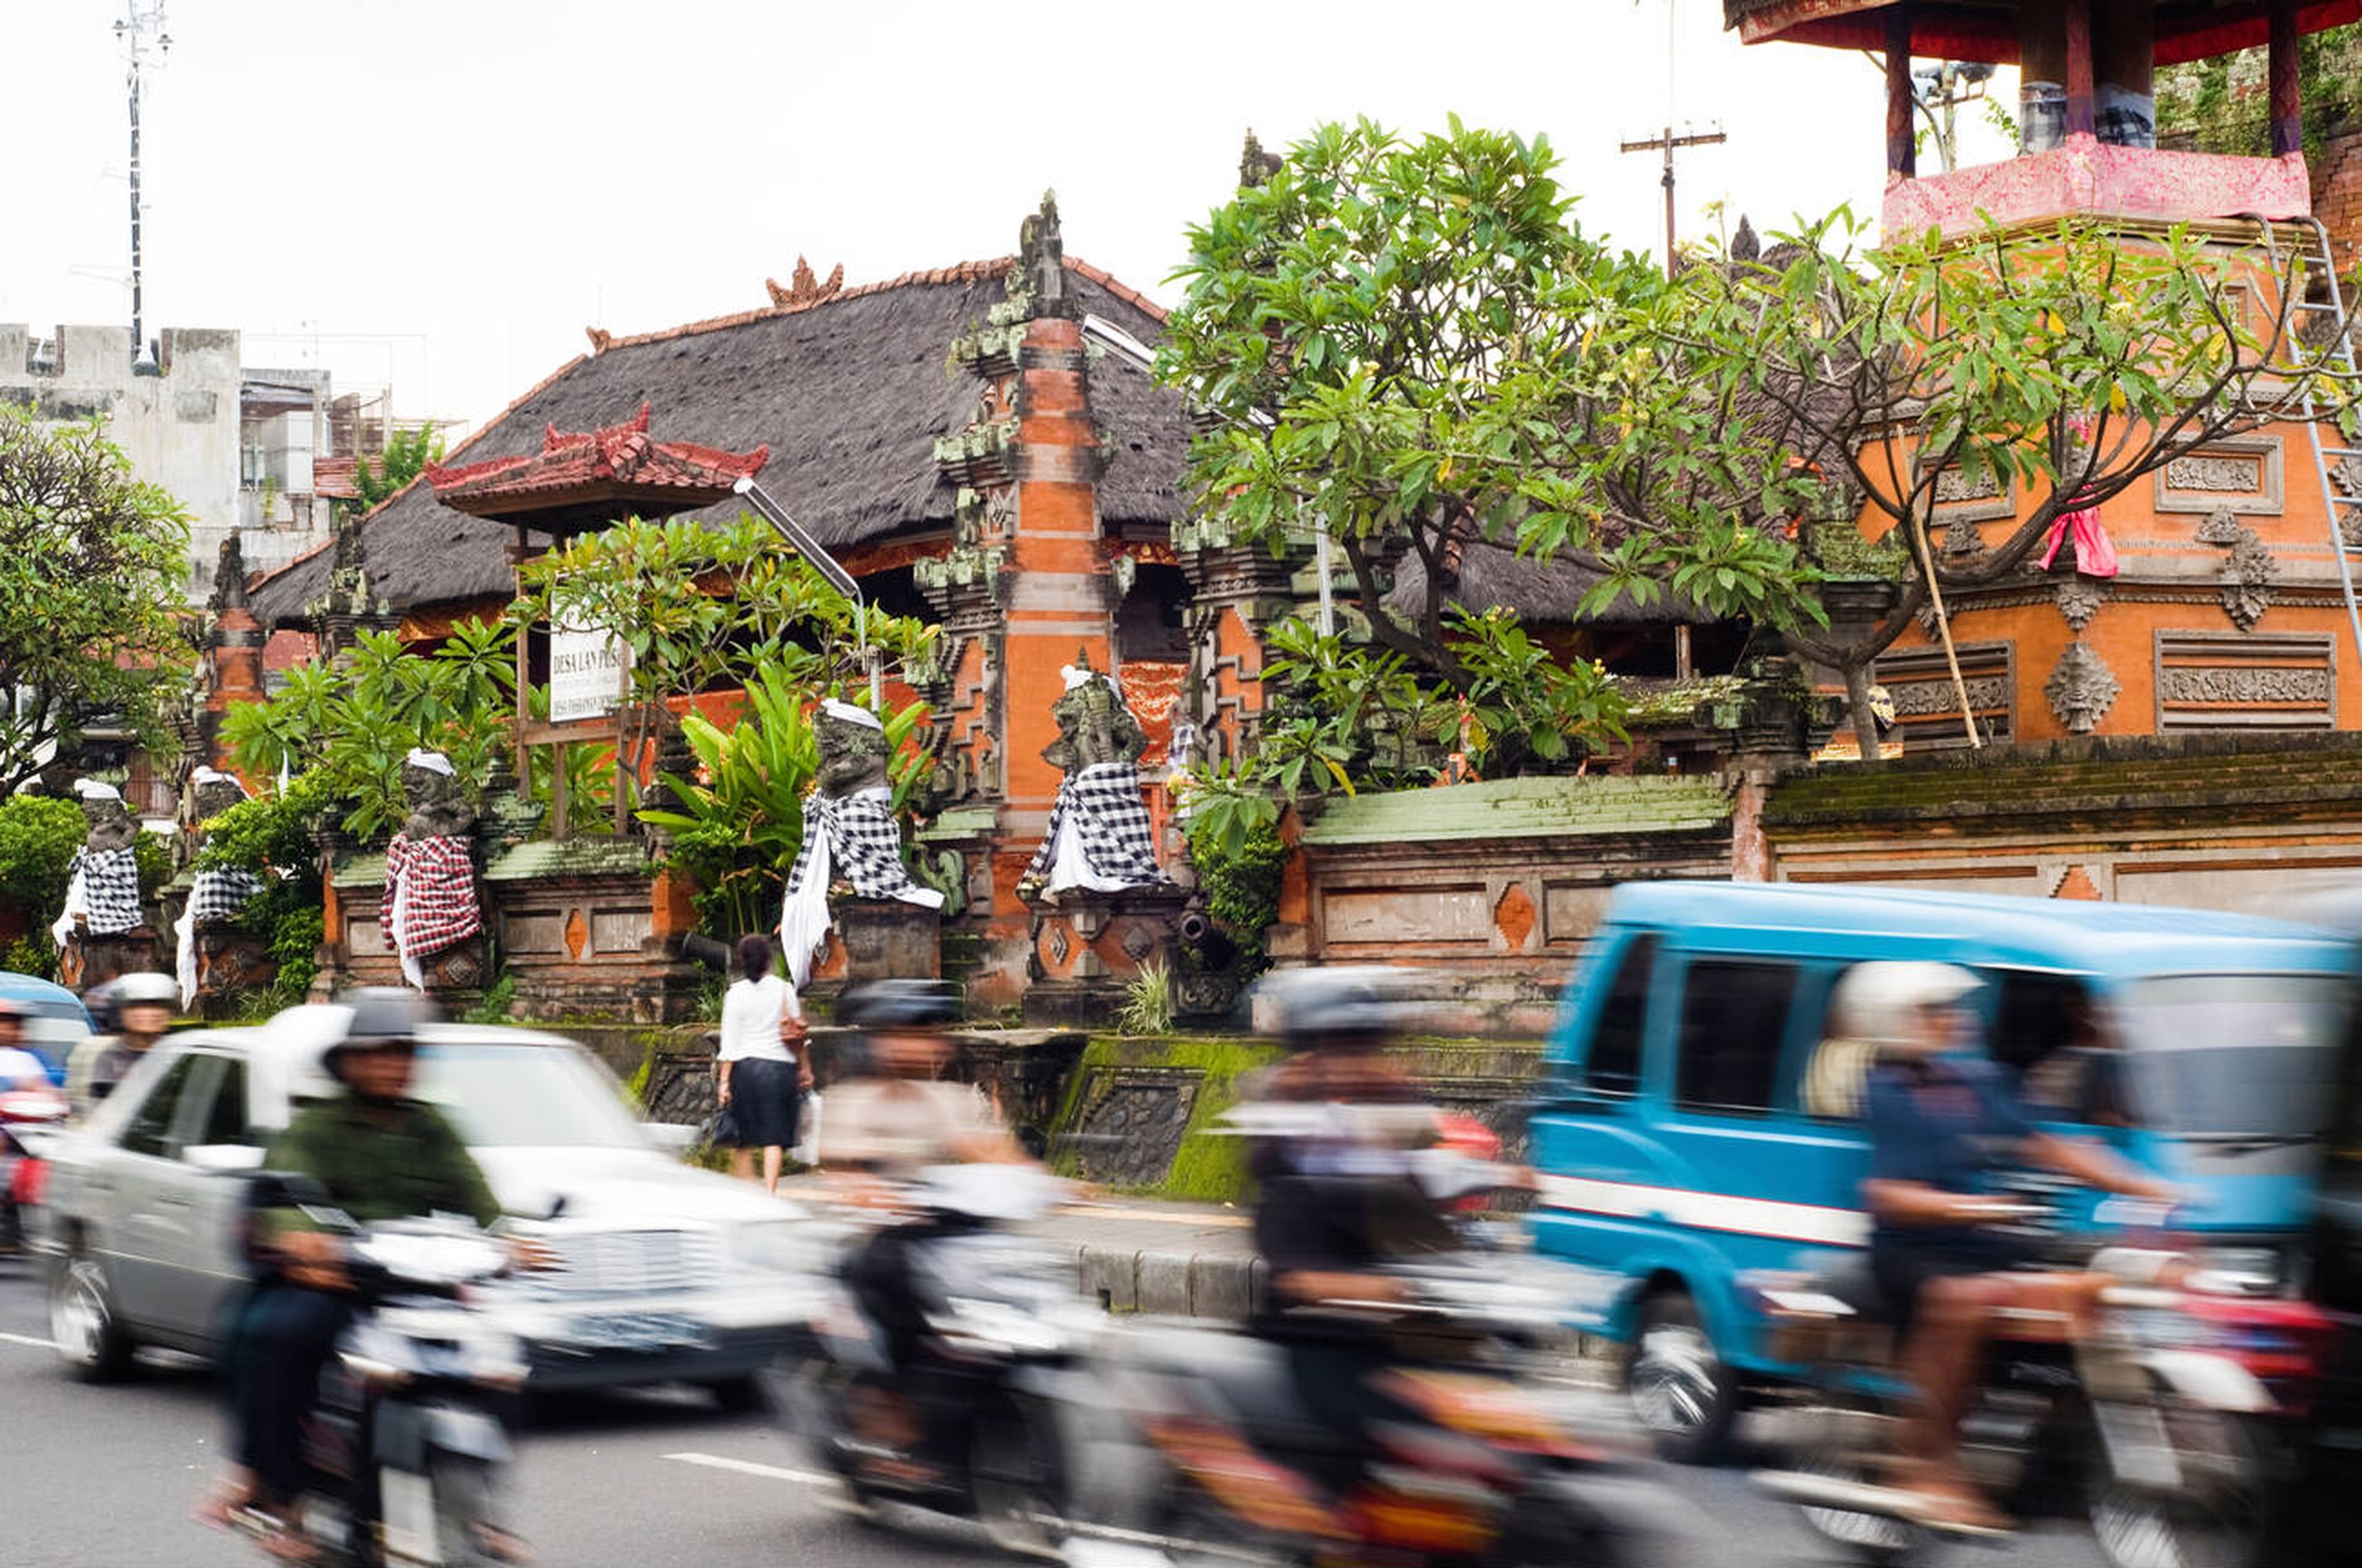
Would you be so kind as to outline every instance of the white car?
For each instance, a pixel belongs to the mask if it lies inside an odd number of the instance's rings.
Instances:
[[[799,1210],[748,1184],[683,1165],[676,1156],[687,1130],[636,1123],[613,1075],[584,1049],[557,1035],[505,1027],[436,1023],[422,1030],[414,1092],[452,1121],[508,1214],[525,1217],[557,1254],[555,1268],[523,1276],[504,1309],[530,1346],[534,1390],[672,1380],[705,1385],[734,1408],[759,1401],[759,1374],[810,1308],[795,1265],[801,1254]],[[35,1243],[49,1255],[51,1334],[67,1363],[94,1381],[118,1373],[141,1343],[211,1355],[226,1309],[247,1279],[241,1241],[248,1172],[304,1098],[334,1091],[318,1065],[325,1045],[342,1036],[349,1010],[330,1006],[293,1009],[258,1027],[193,1031],[161,1040],[79,1129],[45,1141],[50,1170]]]

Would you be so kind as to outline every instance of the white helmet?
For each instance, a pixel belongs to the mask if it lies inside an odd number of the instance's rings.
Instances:
[[[1924,959],[1863,962],[1848,970],[1840,979],[1831,999],[1831,1033],[1844,1038],[1884,1043],[1915,1040],[1920,1036],[1915,1015],[1922,1010],[1959,1000],[1978,989],[1981,983],[1973,972],[1956,965]]]

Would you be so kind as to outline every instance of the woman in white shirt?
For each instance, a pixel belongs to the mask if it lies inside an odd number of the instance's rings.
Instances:
[[[732,1110],[736,1128],[732,1154],[734,1173],[743,1179],[755,1180],[755,1150],[762,1150],[762,1179],[767,1190],[776,1196],[785,1149],[795,1143],[802,1094],[812,1083],[809,1064],[799,1061],[789,1042],[801,1042],[805,1030],[796,993],[784,978],[773,972],[773,948],[766,936],[744,936],[736,950],[743,977],[730,987],[724,999],[716,1066],[718,1102]]]

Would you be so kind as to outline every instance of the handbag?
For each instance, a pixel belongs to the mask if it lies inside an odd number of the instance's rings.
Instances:
[[[719,1106],[705,1124],[703,1141],[707,1145],[716,1147],[737,1147],[741,1140],[741,1131],[734,1103]]]
[[[803,1165],[816,1167],[820,1165],[820,1127],[822,1107],[822,1095],[815,1088],[802,1095],[800,1116],[797,1141],[790,1152],[791,1157]]]

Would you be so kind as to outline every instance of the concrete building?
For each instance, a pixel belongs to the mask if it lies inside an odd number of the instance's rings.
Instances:
[[[187,593],[192,604],[205,602],[221,545],[233,528],[239,529],[245,558],[252,569],[272,570],[326,540],[333,528],[331,499],[350,494],[351,450],[338,451],[339,436],[371,453],[382,448],[384,421],[355,418],[358,399],[336,394],[326,370],[245,368],[237,330],[179,328],[161,332],[155,368],[134,368],[129,331],[119,326],[72,325],[38,337],[24,324],[0,324],[0,400],[32,404],[43,417],[64,421],[104,415],[109,436],[127,452],[138,476],[169,491],[188,509],[193,520]],[[320,468],[343,476],[343,488],[321,483]]]

